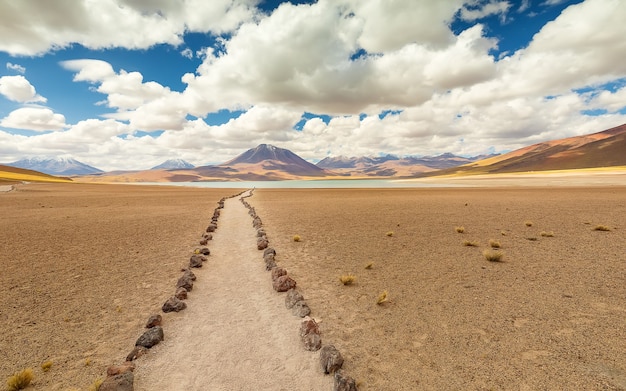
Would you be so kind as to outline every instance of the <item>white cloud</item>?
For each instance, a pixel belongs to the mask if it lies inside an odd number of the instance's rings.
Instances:
[[[121,47],[133,49],[144,49],[159,43],[178,45],[183,42],[182,37],[185,31],[221,33],[233,32],[242,22],[255,18],[255,0],[213,0],[209,2],[198,0],[145,1],[141,0],[58,0],[52,1],[22,0],[18,2],[0,2],[0,50],[13,55],[33,55],[40,54],[75,43],[94,49]]]
[[[473,21],[493,15],[500,15],[501,22],[506,19],[506,15],[511,6],[511,4],[507,1],[490,0],[487,4],[481,4],[481,7],[468,7],[466,4],[461,10],[460,16],[462,20],[469,21]],[[527,3],[520,6],[520,12],[523,7],[528,7]]]
[[[10,112],[8,116],[4,118],[0,121],[0,126],[11,128],[38,131],[61,130],[66,127],[65,118],[62,114],[55,113],[48,108],[42,107],[23,107]]]
[[[22,66],[18,64],[14,64],[10,62],[7,62],[6,64],[6,68],[10,70],[12,70],[22,74],[24,74],[26,71],[25,67]]]
[[[47,99],[37,94],[35,89],[25,77],[21,75],[16,76],[4,76],[0,77],[0,94],[4,96],[10,100],[22,103],[33,103],[40,102],[45,103]]]
[[[193,57],[193,52],[190,48],[186,48],[180,52],[182,56],[188,59],[192,59]]]

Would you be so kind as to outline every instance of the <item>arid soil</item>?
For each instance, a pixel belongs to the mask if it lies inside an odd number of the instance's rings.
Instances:
[[[241,192],[240,190],[72,184],[36,184],[32,183],[0,195],[0,389],[4,389],[6,379],[16,371],[29,367],[34,368],[35,380],[30,390],[86,390],[97,378],[103,378],[109,365],[121,363],[132,348],[150,314],[159,312],[162,304],[174,291],[181,265],[185,265],[210,219],[219,198]],[[53,361],[51,369],[44,373],[39,365],[46,361]]]
[[[249,200],[263,219],[271,244],[278,250],[277,261],[295,278],[312,309],[312,315],[321,322],[323,342],[336,344],[346,358],[344,368],[360,382],[360,390],[626,390],[626,334],[624,328],[626,313],[626,187],[618,187],[347,190],[261,189]],[[504,262],[488,262],[482,254],[492,239],[500,242]],[[357,279],[351,287],[340,284],[339,276],[353,273]],[[387,290],[389,300],[381,305],[375,304],[380,293]],[[594,231],[595,225],[606,225],[611,231]],[[464,246],[463,241],[478,242],[478,247]],[[464,226],[464,233],[457,233],[455,227]],[[295,234],[300,235],[301,242],[292,241]]]

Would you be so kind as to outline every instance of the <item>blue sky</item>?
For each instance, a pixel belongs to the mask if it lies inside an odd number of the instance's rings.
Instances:
[[[618,0],[530,0],[526,1],[480,0],[355,0],[297,1],[217,0],[213,1],[103,0],[94,4],[81,1],[45,2],[27,0],[0,4],[0,163],[32,156],[70,156],[104,170],[148,168],[170,158],[181,158],[197,165],[222,162],[263,142],[287,148],[314,162],[328,156],[351,156],[391,154],[428,156],[450,152],[465,156],[507,151],[537,142],[603,130],[626,122],[626,26],[626,2]]]

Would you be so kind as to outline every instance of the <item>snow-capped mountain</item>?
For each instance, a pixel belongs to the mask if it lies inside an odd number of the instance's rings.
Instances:
[[[193,169],[195,166],[188,162],[184,160],[180,159],[169,159],[164,162],[156,166],[151,168],[151,170],[164,169],[168,170],[171,169]]]
[[[19,160],[5,165],[42,172],[46,174],[66,176],[102,173],[103,171],[97,168],[90,166],[72,158],[54,157],[56,158],[46,157],[32,157]]]

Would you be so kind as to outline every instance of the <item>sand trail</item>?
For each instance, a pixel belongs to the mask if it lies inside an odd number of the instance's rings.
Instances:
[[[194,269],[197,279],[187,301],[188,308],[180,313],[166,314],[164,320],[165,341],[153,348],[148,355],[139,359],[135,373],[135,390],[331,390],[332,378],[322,374],[317,353],[308,352],[302,347],[298,334],[300,319],[291,315],[284,305],[284,295],[273,292],[270,276],[265,270],[261,252],[256,249],[255,230],[247,210],[238,198],[227,200],[219,221],[219,227],[209,244],[211,254],[201,269]]]

